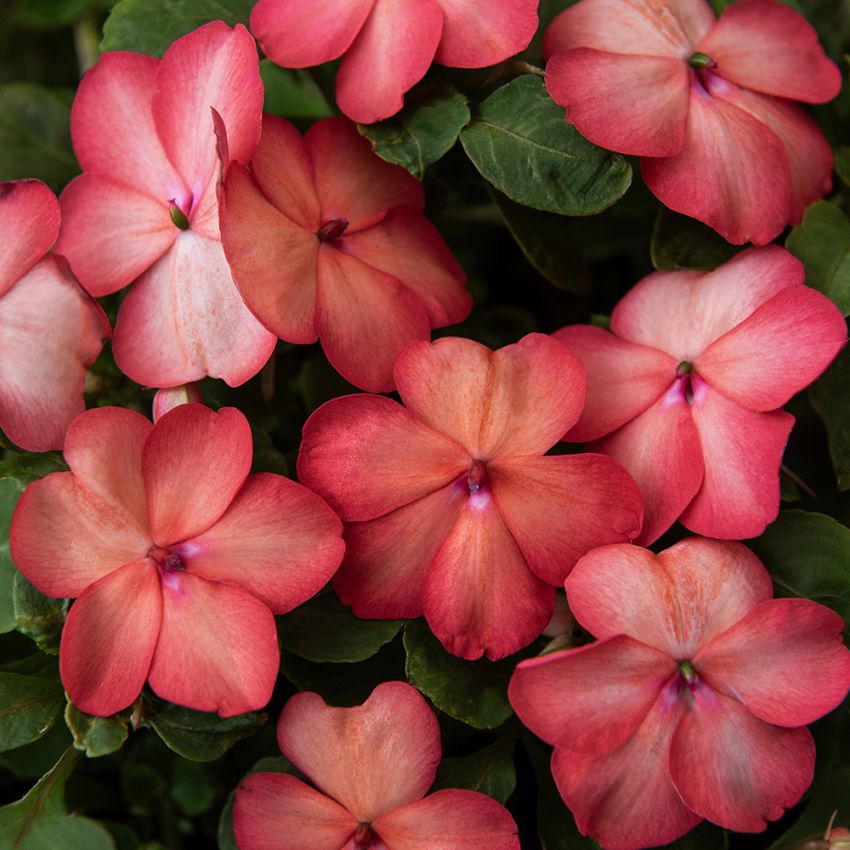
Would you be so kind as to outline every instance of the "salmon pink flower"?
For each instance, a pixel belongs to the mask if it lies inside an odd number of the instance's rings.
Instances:
[[[677,519],[689,529],[705,536],[734,539],[758,536],[777,515],[779,504],[779,467],[794,417],[778,408],[822,373],[846,342],[847,329],[840,311],[824,296],[803,284],[804,268],[789,252],[777,246],[747,249],[712,272],[678,271],[655,272],[642,280],[618,303],[611,316],[611,333],[593,326],[567,326],[554,334],[583,361],[588,373],[587,405],[566,439],[585,442],[621,463],[634,477],[642,491],[646,508],[645,526],[638,542],[651,543]]]
[[[634,539],[642,523],[642,503],[632,479],[615,463],[599,454],[543,455],[579,417],[584,401],[585,373],[578,360],[565,346],[542,334],[532,334],[495,352],[472,340],[453,338],[411,343],[396,361],[395,378],[404,406],[382,396],[354,395],[332,400],[317,410],[306,423],[298,464],[299,480],[326,497],[346,523],[346,557],[334,585],[341,599],[363,618],[424,617],[448,651],[465,658],[500,658],[519,650],[541,634],[553,614],[555,592],[578,558],[597,545]]]
[[[343,57],[336,79],[337,102],[342,112],[356,122],[371,123],[395,114],[402,107],[404,94],[423,77],[433,61],[452,67],[477,68],[493,65],[525,49],[537,30],[537,0],[490,0],[485,4],[472,0],[259,0],[250,16],[251,29],[266,54],[278,65],[295,69],[313,66]]]
[[[0,427],[14,444],[31,451],[61,449],[68,424],[85,409],[83,394],[86,367],[94,362],[110,334],[109,323],[100,307],[83,291],[62,257],[48,252],[56,240],[60,224],[60,208],[57,199],[46,185],[34,179],[0,183]]]
[[[393,389],[392,366],[397,355],[410,339],[429,339],[431,327],[441,327],[464,319],[472,307],[463,272],[434,227],[423,217],[424,197],[421,185],[403,169],[380,160],[350,122],[336,117],[315,123],[303,138],[288,121],[265,115],[261,139],[249,171],[237,163],[228,170],[222,197],[221,228],[225,251],[246,304],[267,328],[289,343],[313,343],[319,338],[330,362],[347,380],[368,391],[378,392]]]
[[[227,716],[263,707],[269,699],[280,667],[274,613],[283,613],[306,601],[326,583],[342,559],[341,523],[321,498],[282,476],[263,473],[248,476],[252,457],[251,430],[243,414],[230,407],[216,413],[198,404],[183,404],[162,416],[155,425],[137,413],[121,408],[94,409],[76,418],[67,432],[64,457],[71,471],[51,474],[26,488],[13,515],[10,537],[12,557],[20,571],[51,598],[78,597],[69,612],[60,643],[60,673],[73,704],[89,714],[106,716],[131,705],[147,680],[160,697],[195,709]]]
[[[626,850],[668,844],[705,819],[731,830],[759,832],[799,800],[811,782],[816,753],[807,725],[839,705],[850,686],[850,654],[842,643],[844,623],[836,612],[806,599],[773,599],[771,579],[759,560],[741,543],[690,538],[657,555],[629,543],[600,547],[582,558],[565,582],[569,604],[577,620],[598,642],[519,663],[508,690],[511,702],[526,727],[555,747],[551,772],[580,830],[609,850]]]
[[[238,850],[435,850],[520,850],[515,822],[507,810],[491,798],[475,791],[447,789],[425,796],[433,783],[441,757],[440,730],[435,716],[419,692],[401,681],[380,684],[362,705],[349,708],[328,707],[316,693],[298,693],[285,705],[276,731],[281,751],[319,790],[286,773],[259,773],[248,776],[236,792],[233,824]]]
[[[63,223],[58,245],[85,288],[96,298],[133,284],[120,309],[112,348],[119,367],[135,381],[148,386],[171,387],[208,376],[223,378],[231,387],[242,383],[262,368],[274,349],[275,339],[250,313],[235,287],[220,242],[217,195],[220,171],[212,109],[218,113],[229,143],[229,159],[248,163],[259,139],[263,95],[255,44],[246,29],[213,22],[173,42],[161,60],[143,54],[106,52],[82,80],[72,110],[71,127],[74,147],[84,173],[70,183],[61,196]]]
[[[766,244],[788,224],[798,223],[806,206],[830,190],[833,153],[817,126],[795,102],[823,103],[835,97],[841,85],[840,71],[824,54],[813,29],[803,18],[779,0],[741,0],[728,5],[717,20],[705,0],[581,0],[554,19],[546,34],[547,86],[555,101],[567,108],[567,118],[586,138],[613,151],[640,156],[643,178],[650,190],[669,208],[705,222],[731,242]]]

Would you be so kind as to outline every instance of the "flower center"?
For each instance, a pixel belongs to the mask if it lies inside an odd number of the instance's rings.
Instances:
[[[169,211],[172,221],[179,229],[184,230],[189,229],[189,222],[187,216],[179,206],[172,200],[170,203]]]
[[[349,225],[349,220],[342,218],[330,220],[324,224],[317,233],[318,238],[320,242],[331,242],[339,238],[345,232]]]
[[[156,546],[152,546],[148,553],[148,557],[152,558],[159,566],[162,569],[168,572],[183,572],[186,568],[182,557],[178,554]]]
[[[693,688],[699,681],[699,677],[691,661],[689,660],[682,660],[678,665],[679,673],[682,679],[689,687]]]
[[[711,57],[704,53],[699,52],[695,52],[688,58],[688,64],[695,69],[712,69],[718,65]]]
[[[376,837],[369,823],[363,822],[359,824],[353,838],[354,847],[364,850],[368,850],[372,845],[373,839]]]

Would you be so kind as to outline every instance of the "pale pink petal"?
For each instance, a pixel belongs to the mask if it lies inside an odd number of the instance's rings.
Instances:
[[[371,13],[343,59],[336,77],[337,102],[341,111],[352,120],[362,123],[372,123],[393,115],[402,108],[404,94],[423,77],[430,66],[438,46],[443,28],[443,14],[436,0],[375,0]]]
[[[580,624],[599,639],[625,634],[667,653],[675,659],[691,659],[700,647],[737,622],[757,605],[772,598],[773,590],[769,575],[761,563],[749,549],[737,542],[688,538],[657,555],[639,547],[627,544],[616,544],[596,549],[581,559],[566,581],[567,595],[571,610]]]
[[[517,343],[494,351],[479,343],[463,338],[443,338],[430,343],[419,342],[409,345],[396,361],[395,377],[399,392],[408,409],[436,429],[458,441],[476,458],[485,461],[499,456],[541,454],[553,445],[578,418],[584,402],[586,377],[584,369],[577,357],[558,341],[541,334],[529,334]]]
[[[233,830],[239,850],[281,850],[281,837],[285,836],[287,850],[341,850],[358,827],[358,821],[346,809],[293,776],[282,773],[259,773],[248,776],[237,789],[233,815]]]
[[[197,404],[185,404],[177,407],[157,422],[145,444],[142,456],[142,465],[151,530],[155,541],[162,547],[195,537],[213,526],[227,510],[248,476],[252,458],[252,440],[250,426],[242,413],[234,408],[224,408],[217,412]]]
[[[115,330],[113,350],[118,366],[136,382],[149,386],[175,386],[208,376],[221,378],[231,386],[238,386],[257,373],[270,357],[276,342],[274,335],[265,329],[245,305],[233,280],[221,243],[186,230],[179,234],[172,247],[132,288],[122,304]]]
[[[349,382],[369,392],[385,392],[394,389],[393,365],[402,350],[413,340],[429,339],[431,326],[424,303],[397,279],[368,265],[346,252],[343,243],[340,251],[330,243],[321,247],[318,259],[318,288],[315,317],[316,329],[324,351],[331,364]]]
[[[507,809],[488,796],[475,791],[448,789],[438,791],[422,799],[383,814],[373,824],[374,831],[389,850],[480,850],[485,847],[489,850],[520,850],[516,824]]]
[[[693,661],[700,674],[713,688],[742,703],[755,715],[766,722],[786,727],[799,727],[813,722],[837,706],[844,698],[850,685],[850,654],[843,642],[844,623],[841,617],[830,609],[806,599],[776,599],[762,603],[738,622],[701,648]]]
[[[171,219],[168,204],[126,184],[117,182],[107,176],[87,173],[74,179],[64,190],[61,197],[63,217],[57,250],[66,257],[85,288],[96,297],[112,293],[134,281],[170,249],[179,231]]]
[[[706,536],[728,539],[744,539],[760,535],[768,524],[776,518],[779,508],[779,466],[795,417],[783,411],[754,412],[727,398],[721,393],[703,384],[701,389],[695,390],[691,409],[703,455],[705,471],[700,490],[680,518],[680,522],[693,532]]]
[[[717,64],[716,72],[747,89],[783,98],[811,103],[821,103],[831,100],[838,94],[841,84],[839,68],[826,57],[814,29],[803,17],[788,6],[776,0],[741,0],[725,7],[718,21],[701,41],[697,50],[710,56]]]
[[[72,420],[85,409],[83,395],[86,368],[95,361],[110,333],[109,323],[100,307],[81,289],[63,258],[49,255],[38,263],[0,299],[0,427],[15,444],[32,452],[62,448],[66,429]]]
[[[451,67],[476,68],[494,65],[519,53],[528,46],[538,27],[538,0],[491,0],[483,7],[474,0],[436,0],[444,15],[443,32],[434,61]]]
[[[663,687],[677,671],[676,663],[670,656],[625,635],[619,635],[576,649],[553,653],[526,660],[518,664],[509,686],[509,698],[523,725],[550,744],[578,752],[605,753],[617,749],[627,742],[647,716]]]
[[[60,647],[60,672],[63,684],[73,704],[83,712],[99,716],[109,716],[131,705],[139,694],[147,678],[159,632],[162,614],[162,602],[156,565],[151,559],[144,559],[130,563],[91,585],[72,606],[63,629]]]
[[[692,703],[683,714],[673,739],[670,755],[670,771],[676,788],[690,810],[724,828],[740,831],[757,832],[765,829],[767,820],[776,820],[790,807],[797,803],[812,781],[815,751],[811,735],[806,728],[787,729],[767,724],[750,713],[741,703],[720,694],[703,684],[694,689]]]
[[[155,393],[152,405],[152,413],[153,421],[156,422],[164,415],[175,407],[188,403],[198,403],[203,404],[203,396],[197,384],[191,383],[169,388],[160,389]]]
[[[42,258],[54,244],[58,235],[60,222],[60,211],[58,202],[52,191],[42,182],[34,179],[0,183],[0,298]]]
[[[553,99],[567,110],[567,120],[592,142],[608,149],[628,154],[657,157],[677,154],[683,148],[690,93],[688,66],[679,58],[615,53],[580,47],[552,57],[547,63],[546,86]]]
[[[441,757],[440,732],[436,717],[418,691],[404,682],[380,683],[362,705],[349,708],[328,707],[317,693],[302,692],[291,698],[284,708],[277,726],[278,742],[285,756],[322,790],[341,804],[360,822],[371,822],[381,815],[422,798],[432,783]]]
[[[561,795],[575,817],[577,826],[582,833],[595,839],[607,850],[624,850],[668,844],[694,827],[702,818],[684,805],[671,780],[668,761],[672,738],[680,712],[675,694],[663,691],[633,736],[619,749],[603,755],[584,754],[557,747],[552,757],[552,772]]]
[[[263,52],[277,64],[289,68],[302,68],[318,65],[339,58],[351,45],[370,12],[375,0],[261,0],[253,8],[250,18],[251,31],[259,42]]]
[[[298,484],[280,475],[260,473],[249,477],[222,517],[206,532],[171,549],[182,556],[188,571],[212,581],[229,581],[250,592],[277,614],[287,612],[314,595],[325,585],[338,567],[344,552],[341,521],[320,497]]]
[[[351,606],[356,616],[366,618],[418,617],[423,614],[422,596],[429,569],[437,553],[454,526],[468,496],[468,489],[465,478],[459,483],[453,482],[435,492],[376,519],[364,522],[347,523],[345,531],[346,551],[343,564],[334,578],[334,586],[342,601]]]
[[[579,357],[588,374],[585,406],[577,423],[571,428],[566,437],[569,441],[582,442],[599,438],[621,427],[643,412],[667,390],[675,379],[677,362],[663,351],[630,343],[600,328],[588,325],[573,325],[558,330],[552,335]]]
[[[305,424],[297,467],[299,480],[327,500],[333,509],[346,521],[374,519],[436,491],[465,472],[470,464],[470,458],[459,445],[421,422],[403,407],[388,398],[366,395],[351,395],[328,402],[315,411]]]
[[[551,617],[556,591],[533,574],[498,510],[489,491],[485,488],[470,496],[456,524],[435,556],[423,590],[424,615],[432,631],[450,653],[471,660],[486,654],[490,660],[496,660],[518,651],[539,636]]]
[[[270,699],[279,668],[279,654],[274,617],[267,607],[252,594],[229,582],[208,581],[186,572],[162,570],[162,626],[151,665],[149,680],[152,689],[162,698],[199,711],[216,712],[224,718],[264,707]]]
[[[596,546],[633,540],[642,528],[643,504],[640,492],[632,479],[621,466],[603,455],[585,454],[499,459],[488,464],[488,472],[499,511],[532,571],[549,584],[561,585],[578,559]]]

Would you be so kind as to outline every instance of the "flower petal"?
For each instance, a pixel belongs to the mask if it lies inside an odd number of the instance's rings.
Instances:
[[[321,789],[344,806],[360,822],[372,822],[381,815],[422,798],[432,783],[441,757],[440,732],[436,717],[418,691],[403,682],[386,682],[377,686],[363,705],[347,708],[328,707],[317,693],[300,692],[287,701],[277,726],[278,742],[284,754]]]
[[[60,647],[60,671],[63,684],[73,704],[82,711],[97,716],[109,716],[131,705],[139,694],[147,678],[159,632],[162,613],[162,602],[156,566],[154,562],[146,558],[128,564],[92,584],[72,606],[63,629]]]

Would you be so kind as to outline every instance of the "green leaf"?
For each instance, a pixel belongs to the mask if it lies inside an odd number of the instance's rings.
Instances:
[[[68,610],[68,599],[53,599],[43,594],[19,572],[15,576],[13,592],[14,608],[18,631],[34,640],[39,649],[50,654],[58,654],[60,636]]]
[[[515,78],[481,103],[472,121],[460,134],[461,144],[481,175],[501,192],[518,203],[543,211],[576,216],[595,214],[612,205],[627,191],[632,179],[631,165],[621,156],[601,149],[582,137],[574,127],[566,122],[564,110],[551,100],[541,79],[533,74]]]
[[[693,219],[662,208],[655,221],[650,248],[651,259],[655,269],[666,270],[682,268],[699,269],[713,269],[727,261],[739,251],[742,247],[730,245],[716,231]]]
[[[0,479],[0,633],[4,633],[14,630],[17,624],[14,611],[14,582],[17,571],[11,559],[9,544],[9,532],[13,510],[23,489],[20,483],[12,479]]]
[[[58,762],[21,800],[0,808],[0,846],[6,850],[114,850],[115,845],[108,831],[98,823],[87,818],[68,814],[64,799],[65,783],[81,755],[74,750],[69,748]]]
[[[422,180],[428,168],[444,156],[454,145],[461,131],[470,121],[470,111],[465,97],[451,87],[417,91],[412,100],[408,99],[404,109],[390,119],[371,125],[358,125],[358,130],[371,142],[374,152],[386,161],[403,167],[418,180]]]
[[[368,620],[357,618],[350,609],[343,605],[334,593],[326,593],[310,600],[278,620],[282,644],[286,650],[310,661],[319,662],[359,662],[373,656],[399,632],[402,624],[401,620]]]
[[[15,24],[42,29],[56,29],[71,25],[92,5],[92,0],[17,0],[13,7],[12,19]]]
[[[793,229],[786,240],[786,246],[805,266],[807,283],[830,298],[846,316],[850,315],[850,222],[841,210],[835,205],[826,201],[818,201],[806,210],[802,222]]]
[[[31,743],[38,739],[50,729],[61,713],[64,702],[64,693],[61,683],[56,679],[46,677],[21,675],[16,673],[0,672],[0,753]]]
[[[816,782],[811,794],[810,801],[796,823],[780,837],[770,845],[769,850],[790,847],[811,839],[822,839],[833,812],[838,809],[839,815],[835,826],[846,826],[850,819],[850,765],[839,766]]]
[[[813,407],[823,421],[827,430],[829,449],[839,490],[844,491],[850,489],[850,398],[847,393],[847,388],[850,384],[850,349],[845,348],[829,368],[811,387],[808,394]]]
[[[255,0],[120,0],[113,8],[104,26],[101,50],[130,50],[160,57],[174,40],[211,21],[221,20],[231,26],[241,22],[246,25]]]
[[[168,747],[185,758],[201,762],[212,761],[219,758],[237,742],[256,733],[267,720],[267,715],[255,712],[247,713],[224,719],[213,713],[198,712],[175,705],[169,705],[162,711],[146,719],[146,724],[153,728]]]
[[[448,788],[457,788],[473,790],[483,793],[504,804],[514,791],[516,784],[516,776],[513,760],[515,735],[508,735],[477,752],[465,757],[445,759],[439,766],[433,790]]]
[[[212,775],[209,769],[197,762],[182,760],[175,760],[172,770],[171,797],[180,809],[190,817],[195,817],[210,810],[215,800],[216,794]]]
[[[73,96],[73,91],[52,89],[28,83],[13,83],[0,86],[0,182],[31,177],[41,179],[57,191],[80,171],[72,150],[70,136],[70,107]]]
[[[262,428],[252,427],[253,453],[251,473],[268,472],[284,476],[288,475],[289,469],[286,457],[276,448],[269,432]]]
[[[835,155],[834,168],[839,177],[846,186],[850,187],[850,147],[845,147],[836,148]]]
[[[59,452],[30,453],[6,450],[0,464],[0,479],[12,479],[22,487],[55,471],[67,471],[68,468]]]
[[[81,711],[69,701],[65,711],[65,722],[74,738],[74,747],[83,752],[90,758],[101,757],[118,751],[127,739],[129,732],[128,725],[131,714],[130,708],[110,717],[99,717],[86,714]]]
[[[499,726],[513,714],[507,698],[507,687],[516,659],[506,659],[496,662],[481,660],[471,662],[449,654],[431,632],[423,619],[409,620],[404,627],[404,646],[407,654],[406,671],[409,681],[430,698],[437,707],[451,716],[475,728],[494,728]]]
[[[291,120],[315,120],[332,115],[333,111],[318,86],[308,72],[300,69],[293,70],[283,68],[264,58],[260,63],[260,71],[265,90],[264,111]]]

